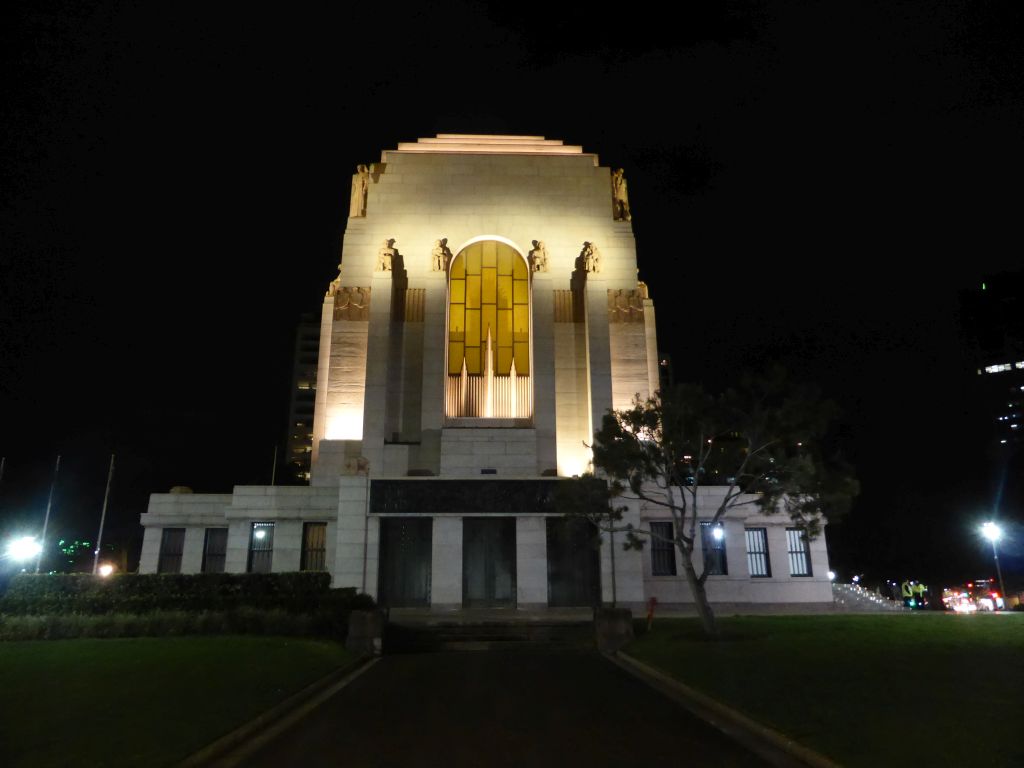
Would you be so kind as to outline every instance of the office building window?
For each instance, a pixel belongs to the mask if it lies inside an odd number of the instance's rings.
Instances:
[[[798,528],[786,528],[789,567],[791,576],[812,576],[808,542],[804,531]]]
[[[771,577],[770,562],[767,545],[766,528],[751,528],[745,530],[748,566],[750,577]]]
[[[162,533],[157,572],[162,573],[180,573],[184,544],[185,528],[164,528]]]
[[[672,576],[676,575],[675,549],[672,522],[653,522],[650,524],[652,535],[651,544],[652,576]]]
[[[720,525],[714,525],[709,522],[700,522],[702,551],[705,565],[705,570],[708,575],[727,575],[727,568],[724,528]]]
[[[305,523],[303,527],[303,541],[300,570],[305,571],[326,571],[326,534],[327,524],[323,522],[315,523]]]
[[[251,528],[250,544],[247,570],[251,573],[267,573],[271,572],[273,548],[274,522],[253,522]]]
[[[223,573],[225,569],[226,549],[228,532],[228,528],[206,528],[205,535],[202,565],[202,573]]]

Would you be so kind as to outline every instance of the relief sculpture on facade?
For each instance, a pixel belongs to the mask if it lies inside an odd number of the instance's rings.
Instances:
[[[638,323],[643,322],[643,301],[646,296],[645,286],[644,289],[629,290],[623,289],[618,290],[612,289],[608,290],[608,310],[610,323]]]
[[[334,321],[344,320],[369,321],[370,287],[346,287],[338,286],[332,295],[334,296]]]

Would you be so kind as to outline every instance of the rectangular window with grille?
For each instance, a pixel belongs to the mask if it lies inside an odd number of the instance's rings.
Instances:
[[[323,522],[303,523],[303,541],[300,570],[305,571],[326,571],[326,534],[327,524]]]
[[[650,522],[652,535],[651,543],[652,576],[676,576],[675,548],[672,522]]]
[[[786,528],[789,567],[791,576],[812,576],[808,542],[804,531],[798,528]]]
[[[202,573],[223,573],[225,568],[228,528],[207,528],[205,534],[202,567]]]
[[[710,522],[700,522],[702,550],[707,575],[727,575],[727,564],[725,544],[724,528],[719,525],[714,525]]]
[[[157,573],[180,573],[184,544],[185,528],[163,528],[157,569]]]
[[[751,528],[745,530],[748,566],[750,577],[771,577],[770,561],[768,552],[766,530],[765,528]]]
[[[251,527],[250,544],[247,570],[251,573],[267,573],[271,572],[273,549],[274,522],[254,522]]]

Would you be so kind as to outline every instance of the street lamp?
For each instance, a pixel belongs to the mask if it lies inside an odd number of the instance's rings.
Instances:
[[[989,521],[983,524],[981,528],[981,532],[984,537],[991,541],[994,559],[1000,586],[1000,590],[1005,606],[1007,597],[999,563],[996,543],[1002,537],[1002,530],[996,523]]]
[[[26,562],[32,558],[38,556],[42,551],[42,545],[32,536],[23,536],[12,540],[7,544],[6,551],[6,555],[16,562]]]

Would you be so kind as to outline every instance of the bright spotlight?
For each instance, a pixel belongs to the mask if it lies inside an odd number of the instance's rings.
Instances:
[[[981,526],[982,535],[993,543],[999,540],[1002,535],[1002,529],[996,524],[994,522],[988,521]]]
[[[827,574],[830,581],[834,581],[836,577],[836,576],[835,572],[830,570]]]
[[[720,526],[716,526],[712,532],[713,538],[717,541],[721,541],[724,537],[724,529]]]
[[[99,566],[98,571],[99,575],[104,578],[109,577],[113,573],[114,569],[113,564],[105,563]]]
[[[39,555],[42,550],[42,544],[31,536],[25,536],[11,540],[8,544],[6,550],[7,556],[13,560],[19,562],[24,562]]]
[[[265,538],[266,534],[265,530],[261,529],[257,529],[254,533],[254,537],[261,540],[261,539]]]

